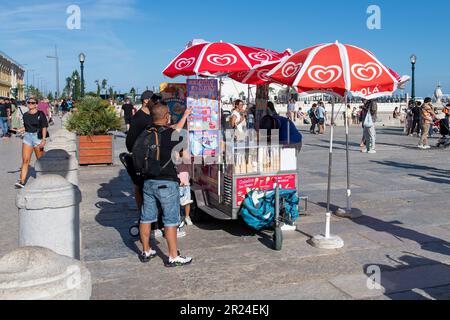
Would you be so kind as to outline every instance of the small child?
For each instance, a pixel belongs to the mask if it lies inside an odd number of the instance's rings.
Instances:
[[[191,165],[187,164],[190,160],[188,156],[184,158],[184,154],[189,154],[182,151],[180,155],[184,163],[177,165],[178,175],[179,180],[180,178],[180,205],[184,208],[185,214],[185,221],[186,225],[191,226],[193,225],[192,221],[190,217],[190,206],[193,202],[191,198],[190,175]]]

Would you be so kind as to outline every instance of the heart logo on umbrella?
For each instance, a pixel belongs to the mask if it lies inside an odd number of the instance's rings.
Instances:
[[[303,63],[301,63],[297,64],[293,62],[288,62],[290,63],[285,64],[282,69],[282,73],[283,77],[288,78],[295,76],[300,70],[303,65]]]
[[[226,54],[222,55],[216,54],[212,54],[207,56],[207,61],[211,63],[212,64],[223,67],[235,64],[237,62],[237,58],[235,55],[231,54]]]
[[[310,68],[308,72],[309,78],[315,82],[321,84],[327,84],[332,83],[339,79],[342,75],[342,69],[341,67],[336,65],[332,65],[327,67],[319,65],[315,65]]]
[[[178,70],[182,70],[187,68],[191,66],[195,63],[196,59],[193,57],[188,59],[186,58],[182,58],[178,60],[175,64],[175,68]]]
[[[244,72],[240,72],[237,74],[237,78],[242,79],[246,77],[247,77],[250,72],[248,71],[242,71]]]
[[[257,76],[260,80],[267,81],[267,82],[271,80],[267,77],[267,73],[271,70],[264,69],[262,70],[261,70],[257,72]]]
[[[272,61],[273,57],[270,53],[266,52],[259,52],[255,53],[251,53],[247,56],[253,60],[259,61],[261,62]]]
[[[375,79],[375,78],[379,78],[382,74],[382,69],[378,64],[371,62],[368,63],[364,65],[362,64],[354,64],[351,69],[353,75],[358,79],[362,81],[371,81]]]

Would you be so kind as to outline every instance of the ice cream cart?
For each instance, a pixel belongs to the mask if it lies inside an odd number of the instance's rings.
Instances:
[[[274,190],[275,185],[284,190],[298,190],[299,184],[297,153],[297,148],[280,145],[274,136],[260,130],[249,131],[245,133],[245,139],[236,140],[233,134],[233,130],[226,130],[222,126],[221,117],[222,113],[221,106],[218,100],[220,88],[217,80],[211,79],[187,80],[187,107],[194,109],[188,121],[189,143],[193,163],[192,170],[192,188],[196,209],[218,219],[225,220],[237,220],[242,203],[249,192],[253,190],[267,191]],[[197,219],[199,212],[193,213],[192,218]]]

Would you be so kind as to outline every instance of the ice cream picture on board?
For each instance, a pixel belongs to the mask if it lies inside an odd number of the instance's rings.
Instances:
[[[194,157],[203,156],[216,156],[219,145],[219,117],[218,84],[217,80],[207,80],[201,79],[199,80],[187,80],[187,106],[193,110],[188,122],[188,129],[190,132],[190,139],[191,153]]]

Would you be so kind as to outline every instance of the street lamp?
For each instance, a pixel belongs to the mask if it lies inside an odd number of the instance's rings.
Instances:
[[[413,54],[412,56],[411,54],[410,60],[412,67],[412,101],[416,102],[415,101],[415,69],[415,65],[417,61],[417,58],[415,54]]]
[[[78,98],[77,93],[75,89],[76,89],[76,85],[78,78],[75,74],[73,77],[74,82],[73,80],[73,84],[72,93],[73,100],[77,101]]]
[[[84,64],[86,57],[87,56],[83,53],[81,53],[80,52],[79,57],[81,72],[81,97],[84,97],[85,93],[84,75]]]
[[[55,59],[56,65],[56,81],[57,97],[61,96],[60,95],[59,78],[59,58],[57,50],[57,48],[55,45],[55,55],[53,56],[47,56],[47,58],[51,59]]]

